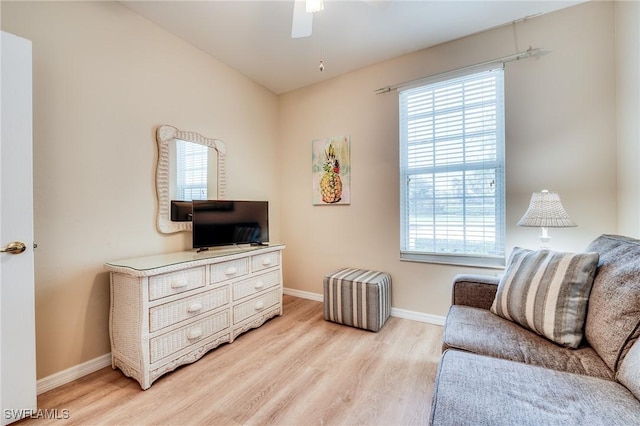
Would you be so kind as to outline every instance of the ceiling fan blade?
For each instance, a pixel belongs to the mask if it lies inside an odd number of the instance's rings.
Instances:
[[[305,0],[294,0],[293,19],[291,37],[295,38],[309,37],[312,33],[312,28],[313,14],[306,12]]]

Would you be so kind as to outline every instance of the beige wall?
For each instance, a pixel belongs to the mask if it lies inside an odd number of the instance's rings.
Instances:
[[[329,81],[282,95],[280,114],[283,168],[281,173],[283,206],[282,217],[282,236],[287,245],[284,264],[285,283],[288,287],[321,294],[323,275],[341,266],[372,268],[390,272],[393,280],[392,305],[396,308],[436,315],[445,315],[449,306],[451,278],[457,273],[476,272],[493,274],[498,271],[399,261],[398,102],[396,92],[375,96],[375,89],[515,53],[513,27],[506,26],[372,66]],[[531,193],[545,188],[559,193],[568,212],[578,224],[578,228],[551,230],[553,248],[579,251],[599,234],[616,232],[616,136],[613,4],[604,2],[591,2],[516,24],[518,51],[531,46],[549,49],[553,52],[542,57],[507,63],[506,72],[507,247],[509,252],[514,245],[537,248],[540,229],[518,228],[515,224],[527,208]],[[342,134],[351,134],[352,202],[350,206],[311,206],[310,140]],[[331,58],[325,57],[326,66],[330,66]]]
[[[615,3],[615,25],[617,89],[618,151],[618,232],[627,235],[640,236],[640,167],[640,99],[640,1],[635,1],[624,1]]]
[[[2,29],[32,40],[34,65],[34,177],[36,261],[37,374],[41,378],[110,352],[108,333],[109,280],[102,266],[105,261],[190,248],[190,234],[161,235],[155,229],[155,128],[162,123],[225,140],[228,154],[228,197],[271,200],[274,213],[272,235],[279,240],[279,198],[278,176],[271,170],[279,161],[277,153],[278,100],[275,95],[221,63],[114,2],[2,2]],[[246,124],[246,117],[251,117],[251,125]]]
[[[155,230],[154,172],[156,151],[153,131],[158,124],[168,124],[225,140],[228,151],[229,197],[268,199],[272,202],[272,239],[286,243],[284,270],[286,287],[320,294],[323,274],[346,264],[392,272],[394,308],[444,316],[449,304],[449,282],[454,274],[464,272],[494,273],[498,271],[398,261],[398,129],[397,94],[374,95],[377,88],[514,53],[513,29],[507,26],[376,65],[278,97],[210,57],[116,3],[90,2],[53,3],[1,2],[2,29],[33,40],[34,61],[34,136],[36,271],[38,375],[39,379],[109,352],[108,327],[108,277],[101,266],[106,260],[188,249],[190,234],[162,235]],[[636,168],[629,166],[617,176],[614,47],[614,5],[607,2],[592,2],[517,24],[519,51],[531,46],[552,49],[551,54],[506,65],[508,246],[536,247],[539,230],[515,227],[533,192],[544,188],[558,191],[579,228],[551,231],[556,249],[580,250],[599,233],[616,231],[616,179],[632,181]],[[311,139],[350,133],[352,144],[352,202],[350,206],[311,206]],[[637,125],[624,133],[625,145],[637,153]],[[640,199],[637,186],[624,197],[625,206]],[[637,74],[625,80],[628,88],[637,83]]]

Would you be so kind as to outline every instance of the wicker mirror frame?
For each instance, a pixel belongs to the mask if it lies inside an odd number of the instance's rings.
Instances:
[[[170,173],[171,168],[170,161],[170,145],[177,140],[181,140],[207,146],[217,155],[216,199],[226,199],[226,175],[225,162],[226,148],[224,142],[218,139],[207,138],[195,132],[183,131],[169,125],[161,125],[156,132],[156,139],[158,147],[158,158],[156,170],[156,191],[158,203],[157,210],[157,227],[160,233],[172,233],[193,230],[191,221],[183,222],[171,222]]]

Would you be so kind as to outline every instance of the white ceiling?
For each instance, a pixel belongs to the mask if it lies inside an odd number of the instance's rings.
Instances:
[[[311,37],[292,39],[291,34],[294,0],[266,0],[250,1],[238,0],[180,1],[121,1],[124,5],[193,45],[199,48],[277,94],[303,87],[356,69],[531,16],[564,8],[584,1],[519,0],[505,1],[467,0],[412,1],[408,0],[324,0],[325,9],[313,15],[313,33]],[[318,67],[321,57],[326,65],[321,73]]]

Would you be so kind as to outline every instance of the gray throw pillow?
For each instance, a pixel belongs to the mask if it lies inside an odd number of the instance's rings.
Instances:
[[[499,283],[496,295],[490,310],[495,314],[512,321],[560,345],[571,348],[577,348],[583,337],[587,306],[599,258],[598,253],[568,253],[545,250],[534,251],[516,247],[511,254],[506,271]]]
[[[594,280],[589,302],[588,313],[585,324],[585,339],[613,372],[617,371],[630,348],[636,343],[640,335],[640,240],[618,235],[601,235],[590,244],[585,251],[597,251],[600,256],[598,270]]]
[[[619,370],[617,374],[617,380],[630,390],[638,400],[640,397],[640,345],[636,342],[631,348],[622,362]]]

